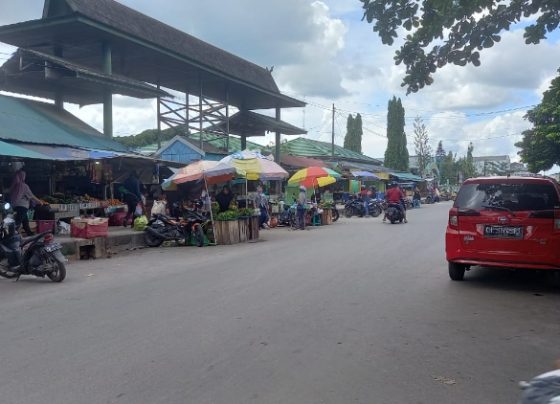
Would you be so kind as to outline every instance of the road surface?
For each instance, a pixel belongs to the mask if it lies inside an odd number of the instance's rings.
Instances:
[[[79,262],[69,266],[68,278],[62,285],[28,278],[17,282],[0,279],[0,402],[9,404],[146,403],[233,404],[261,403],[296,404],[333,403],[514,403],[519,396],[518,383],[546,370],[560,354],[560,293],[539,276],[482,270],[467,273],[465,283],[450,282],[444,257],[443,237],[449,203],[442,203],[411,211],[408,225],[383,224],[380,219],[342,219],[332,226],[302,231],[279,229],[264,231],[260,243],[219,247],[143,250],[105,260]]]

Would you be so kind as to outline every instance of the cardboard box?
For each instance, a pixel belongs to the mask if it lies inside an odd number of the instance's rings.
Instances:
[[[71,220],[71,236],[77,238],[82,238],[89,239],[99,237],[107,237],[108,233],[108,227],[109,221],[105,218],[81,219],[75,219],[77,218]]]

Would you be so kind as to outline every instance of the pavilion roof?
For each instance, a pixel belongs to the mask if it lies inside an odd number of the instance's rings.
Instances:
[[[305,103],[280,93],[269,70],[234,55],[112,0],[46,0],[42,19],[29,21],[0,27],[0,41],[23,48],[29,48],[53,54],[56,47],[63,49],[63,58],[101,71],[101,48],[106,41],[112,44],[113,73],[183,92],[199,94],[201,84],[204,96],[220,101],[225,101],[226,88],[229,92],[229,103],[243,109],[261,109],[293,107],[303,107]]]
[[[118,75],[110,75],[68,61],[58,57],[27,49],[19,49],[0,69],[0,89],[14,93],[50,99],[54,99],[57,93],[62,95],[63,101],[83,105],[102,103],[105,89],[110,88],[113,93],[138,98],[154,98],[158,96],[171,97],[168,93],[146,83]]]

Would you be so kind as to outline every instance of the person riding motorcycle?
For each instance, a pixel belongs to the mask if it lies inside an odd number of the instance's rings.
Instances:
[[[386,193],[385,197],[388,203],[389,204],[393,204],[398,206],[401,211],[405,223],[408,223],[406,216],[406,210],[403,203],[405,196],[400,188],[397,183],[390,183],[389,188]],[[387,214],[386,211],[383,220],[385,222],[387,218]]]

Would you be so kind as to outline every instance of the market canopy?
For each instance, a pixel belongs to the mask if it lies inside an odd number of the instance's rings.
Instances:
[[[0,140],[0,155],[2,156],[22,158],[39,159],[44,159],[49,160],[49,157],[17,145],[4,142]]]
[[[11,142],[21,142],[33,144],[47,144],[55,146],[65,146],[77,148],[83,148],[121,152],[129,152],[128,148],[115,140],[108,138],[67,111],[57,109],[53,104],[8,96],[0,94],[0,140]]]
[[[373,180],[377,180],[381,178],[380,177],[368,171],[361,171],[355,170],[357,171],[351,171],[352,176],[359,178],[369,179]]]
[[[425,179],[419,176],[410,173],[402,172],[390,172],[391,177],[395,177],[400,181],[406,181],[421,182],[425,181]]]

